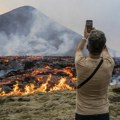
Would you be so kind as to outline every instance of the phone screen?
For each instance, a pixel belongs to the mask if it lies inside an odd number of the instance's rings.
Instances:
[[[86,20],[86,22],[87,32],[90,33],[93,27],[93,21],[91,20]]]

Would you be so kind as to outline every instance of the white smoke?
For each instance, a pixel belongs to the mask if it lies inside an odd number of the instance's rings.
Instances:
[[[61,25],[58,24],[47,17],[45,16],[41,13],[37,11],[32,11],[34,15],[34,20],[33,25],[31,25],[30,33],[27,36],[25,35],[14,34],[12,33],[9,35],[3,32],[0,32],[0,55],[3,56],[13,56],[20,55],[18,56],[25,55],[35,55],[50,56],[55,55],[59,56],[64,55],[69,55],[73,56],[75,51],[75,48],[81,36],[76,33],[75,33],[70,30],[69,30]],[[20,26],[23,27],[25,26]]]

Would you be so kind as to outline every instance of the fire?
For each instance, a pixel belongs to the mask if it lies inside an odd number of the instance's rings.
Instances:
[[[71,71],[71,68],[69,67],[67,67],[63,69],[63,72],[67,73],[70,77],[73,77],[73,75]]]
[[[18,83],[15,84],[17,85],[14,85],[13,91],[9,93],[5,93],[5,91],[2,91],[1,95],[0,93],[0,96],[4,96],[17,95],[23,95],[32,94],[36,92],[47,92],[46,90],[47,90],[48,83],[49,79],[47,82],[47,83],[42,84],[39,88],[35,89],[35,85],[34,84],[30,84],[26,85],[23,92],[21,92],[19,86],[18,88]],[[61,78],[58,84],[56,84],[52,89],[51,87],[50,91],[47,91],[50,92],[64,89],[74,90],[76,88],[71,87],[64,82],[66,82],[66,78]]]
[[[75,89],[66,84],[66,78],[61,78],[58,84],[53,87],[50,91],[54,91],[64,89],[74,90]]]
[[[50,74],[47,79],[46,83],[42,84],[40,87],[35,90],[35,92],[48,92],[46,91],[47,89],[48,83],[51,79],[51,74]]]
[[[22,96],[35,93],[36,92],[42,92],[46,93],[47,92],[51,92],[66,89],[71,90],[75,90],[76,88],[76,78],[74,74],[74,69],[71,67],[70,66],[66,67],[55,68],[54,65],[50,64],[51,65],[44,65],[41,67],[36,68],[29,70],[31,71],[26,71],[22,73],[15,75],[9,76],[1,81],[0,82],[0,96],[6,96],[21,95]],[[25,61],[27,59],[28,61],[37,60],[44,60],[44,58],[42,57],[28,56],[30,57],[25,57]],[[9,57],[7,58],[2,57],[3,64],[10,63]],[[19,60],[24,58],[22,57],[16,56],[18,57],[14,57],[14,60]],[[8,88],[7,90],[5,89]]]
[[[43,67],[49,69],[52,67],[48,66]]]
[[[25,86],[25,91],[23,95],[32,94],[34,93],[34,88],[35,88],[34,84],[29,84]]]

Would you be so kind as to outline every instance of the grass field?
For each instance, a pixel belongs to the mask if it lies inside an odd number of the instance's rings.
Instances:
[[[1,97],[0,100],[0,120],[74,120],[75,108],[76,93],[75,91],[63,90],[61,91],[57,91],[49,93],[36,93],[31,95],[23,96],[15,96]],[[109,90],[110,106],[110,110],[111,120],[120,120],[120,104],[119,100],[117,101],[115,101],[114,96],[118,96],[120,94],[113,93],[111,89]]]

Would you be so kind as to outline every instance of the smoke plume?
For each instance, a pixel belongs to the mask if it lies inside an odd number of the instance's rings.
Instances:
[[[75,52],[76,45],[77,45],[81,37],[82,36],[57,23],[40,12],[33,8],[26,6],[14,10],[10,12],[3,16],[0,16],[0,22],[2,21],[3,22],[1,19],[6,18],[4,19],[8,21],[8,23],[6,23],[2,24],[2,29],[0,29],[0,55],[3,56],[9,56],[20,55],[18,56],[27,55],[32,55],[51,56],[73,56]]]

